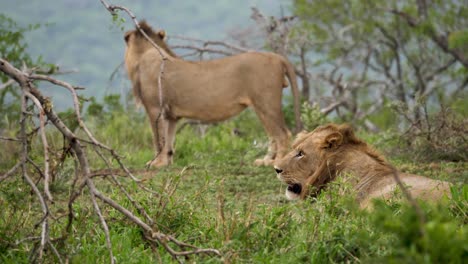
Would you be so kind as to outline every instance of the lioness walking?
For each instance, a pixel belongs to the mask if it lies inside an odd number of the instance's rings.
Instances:
[[[168,58],[165,62],[165,68],[161,80],[163,104],[163,115],[157,118],[161,111],[159,96],[158,80],[162,61],[162,57],[155,47],[136,29],[125,33],[125,39],[127,46],[125,56],[125,65],[132,84],[135,98],[143,104],[148,115],[153,132],[153,139],[156,158],[148,163],[152,166],[157,167],[169,165],[173,162],[176,122],[183,117],[209,123],[218,122],[233,117],[249,106],[253,108],[263,125],[270,140],[268,152],[264,158],[254,161],[258,165],[265,165],[272,164],[275,159],[283,157],[288,150],[290,133],[286,126],[282,111],[282,89],[288,86],[288,78],[292,91],[296,125],[297,130],[301,128],[299,108],[299,95],[295,73],[291,64],[283,57],[274,53],[258,52],[250,52],[218,59],[198,62],[186,61],[178,57],[169,49],[164,40],[165,36],[164,31],[155,32],[145,21],[139,23],[142,30],[158,45]]]

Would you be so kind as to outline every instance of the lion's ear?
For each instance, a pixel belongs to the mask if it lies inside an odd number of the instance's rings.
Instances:
[[[324,143],[324,148],[331,149],[335,148],[341,145],[343,141],[343,135],[339,132],[334,132],[326,136]]]
[[[343,141],[347,143],[355,144],[359,144],[363,142],[362,141],[356,137],[356,136],[353,129],[350,125],[346,124],[344,124],[339,127],[339,130],[343,136]]]
[[[127,31],[124,35],[124,39],[127,44],[129,39],[129,38],[132,32],[133,31]]]
[[[158,30],[158,34],[160,38],[164,40],[166,36],[166,32],[164,30],[160,30],[159,32]]]

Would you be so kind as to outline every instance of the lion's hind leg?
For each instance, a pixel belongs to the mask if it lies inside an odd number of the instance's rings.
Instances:
[[[282,113],[280,104],[277,105],[280,107],[275,107],[263,110],[263,109],[256,108],[254,105],[254,109],[262,123],[267,134],[269,138],[269,144],[268,151],[264,158],[255,160],[254,164],[259,166],[263,165],[265,166],[269,166],[273,165],[275,159],[283,157],[287,153],[289,145],[289,137],[290,133],[285,124],[284,118]]]
[[[159,111],[155,110],[155,111],[150,112],[149,117],[153,134],[153,141],[155,152],[154,158],[146,163],[146,167],[153,167],[157,168],[166,166],[172,164],[172,158],[173,150],[172,152],[173,137],[169,137],[169,134],[175,134],[173,133],[169,133],[170,127],[174,131],[175,121],[174,123],[166,119],[163,115],[159,115]]]
[[[268,166],[273,165],[273,162],[275,158],[277,150],[277,145],[274,139],[270,137],[269,142],[267,153],[263,158],[254,160],[254,164],[257,166]]]

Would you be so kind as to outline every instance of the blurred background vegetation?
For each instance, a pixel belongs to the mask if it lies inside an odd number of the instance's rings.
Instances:
[[[109,84],[110,76],[123,61],[125,45],[123,38],[124,32],[120,25],[114,24],[112,18],[106,11],[99,0],[58,0],[36,1],[18,1],[0,0],[2,14],[14,20],[20,28],[27,28],[31,25],[39,25],[24,33],[24,42],[29,44],[25,50],[32,58],[42,57],[45,61],[58,65],[63,71],[76,71],[75,73],[63,75],[63,79],[86,89],[82,94],[86,96],[94,96],[101,99],[105,94],[116,93],[121,94],[128,91],[130,87],[129,83],[120,83],[127,75],[120,76],[115,83]],[[207,40],[223,40],[228,38],[228,33],[233,30],[246,27],[255,23],[249,18],[251,12],[250,7],[255,5],[271,15],[280,15],[282,11],[289,12],[290,1],[252,0],[200,2],[195,0],[179,1],[156,0],[126,1],[119,0],[111,3],[127,6],[137,15],[138,19],[145,19],[155,28],[165,29],[168,35],[174,34]],[[52,92],[56,100],[56,106],[65,109],[69,106],[70,100],[65,93],[57,90]],[[126,15],[121,16],[129,21],[122,25],[126,31],[135,28]]]

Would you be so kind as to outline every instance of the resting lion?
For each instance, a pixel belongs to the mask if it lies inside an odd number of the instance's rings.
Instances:
[[[194,62],[178,58],[168,47],[164,41],[165,33],[161,31],[155,32],[145,21],[138,23],[142,29],[163,51],[167,58],[162,79],[163,115],[158,119],[160,108],[158,80],[162,58],[159,52],[143,36],[139,30],[128,31],[125,35],[126,44],[125,63],[128,74],[133,86],[133,91],[137,100],[142,102],[149,117],[152,128],[156,157],[149,165],[159,167],[171,164],[174,152],[173,146],[176,130],[176,122],[181,118],[199,120],[205,123],[217,122],[233,117],[249,106],[253,108],[260,120],[270,140],[268,152],[264,158],[257,160],[255,164],[262,165],[271,164],[275,158],[280,158],[286,154],[288,150],[290,133],[286,126],[281,108],[282,104],[282,89],[288,86],[288,78],[292,90],[296,123],[296,129],[300,130],[299,97],[295,72],[291,64],[283,57],[274,53],[258,52],[250,52],[214,60]]]
[[[394,169],[383,157],[378,154],[364,142],[357,138],[349,125],[328,124],[317,128],[311,132],[300,132],[293,144],[293,150],[281,159],[275,161],[274,165],[278,178],[288,185],[286,192],[287,198],[292,200],[316,195],[331,182],[340,177],[349,177],[352,187],[357,193],[357,198],[361,207],[368,207],[372,198],[391,198],[397,186],[393,173]],[[442,181],[434,180],[421,176],[403,173],[398,173],[400,179],[413,197],[429,200],[436,200],[445,195],[450,196],[449,183]]]

